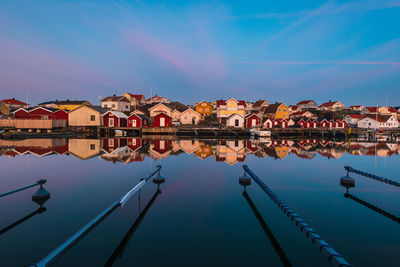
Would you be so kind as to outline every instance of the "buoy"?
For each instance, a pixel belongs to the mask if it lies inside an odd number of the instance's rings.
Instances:
[[[246,171],[242,176],[239,177],[239,184],[243,186],[247,186],[251,185],[251,178],[247,175]]]
[[[165,177],[164,177],[159,174],[157,174],[153,179],[153,183],[154,183],[159,185],[165,182]]]
[[[355,180],[349,176],[347,174],[346,176],[342,176],[340,180],[340,185],[347,188],[351,188],[355,186]]]
[[[41,185],[40,184],[40,188],[36,191],[32,197],[32,201],[40,205],[43,205],[50,197],[50,193]]]

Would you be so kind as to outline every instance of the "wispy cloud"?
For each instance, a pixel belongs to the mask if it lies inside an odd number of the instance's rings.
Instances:
[[[245,64],[255,65],[270,66],[280,66],[301,65],[383,65],[400,66],[400,62],[392,61],[368,61],[346,60],[341,60],[343,61],[337,60],[339,61],[268,61],[264,62],[250,61],[232,61],[232,63]]]

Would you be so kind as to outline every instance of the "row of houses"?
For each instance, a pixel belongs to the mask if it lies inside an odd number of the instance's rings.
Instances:
[[[291,154],[302,159],[311,159],[318,155],[331,159],[337,159],[346,154],[385,157],[400,153],[400,145],[392,143],[363,143],[326,140],[306,139],[297,141],[287,140],[271,140],[267,142],[255,142],[248,140],[219,140],[214,142],[197,140],[168,140],[158,139],[152,140],[133,137],[128,138],[82,139],[46,139],[10,140],[0,140],[0,155],[11,157],[26,155],[34,155],[40,157],[55,155],[72,155],[84,160],[96,157],[113,163],[122,162],[126,164],[134,162],[142,161],[147,157],[157,160],[164,159],[171,156],[177,156],[183,153],[189,154],[203,160],[212,157],[218,162],[224,162],[230,165],[245,161],[249,154],[259,158],[269,157],[282,160]]]

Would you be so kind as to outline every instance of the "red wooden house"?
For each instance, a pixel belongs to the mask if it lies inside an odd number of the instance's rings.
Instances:
[[[138,128],[144,127],[148,127],[150,126],[150,122],[148,117],[142,114],[140,114],[132,113],[127,119],[127,127]]]
[[[54,119],[59,120],[68,120],[68,112],[64,110],[60,109],[57,110],[53,112],[54,118]]]
[[[348,127],[346,126],[348,126],[346,121],[341,119],[339,119],[335,121],[334,128],[340,128],[344,129]]]
[[[263,127],[266,128],[271,128],[275,127],[286,128],[288,127],[288,120],[284,119],[272,119],[268,118],[263,124]]]
[[[126,127],[127,125],[127,115],[121,112],[110,110],[108,111],[102,115],[102,125],[105,127],[111,127],[109,128],[116,127]]]
[[[257,115],[253,113],[254,114],[249,114],[249,115],[245,117],[245,126],[246,128],[259,127],[261,126],[261,118]]]
[[[161,113],[157,115],[156,115],[153,120],[152,127],[171,127],[172,123],[172,118],[166,114],[165,113]]]
[[[322,128],[328,128],[329,126],[329,121],[325,119],[324,119],[319,122],[319,126]]]
[[[127,140],[127,145],[132,151],[136,151],[138,149],[142,146],[142,143],[140,138],[130,138],[128,139]]]
[[[26,119],[28,117],[29,113],[30,112],[26,109],[24,108],[20,108],[14,112],[14,114],[15,118],[20,119]]]

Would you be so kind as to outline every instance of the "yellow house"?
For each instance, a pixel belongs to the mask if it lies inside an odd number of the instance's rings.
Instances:
[[[205,116],[209,116],[212,115],[213,109],[212,105],[205,101],[200,101],[202,102],[197,103],[195,109],[196,112],[200,114],[204,119]]]
[[[260,113],[264,114],[265,119],[266,118],[275,119],[289,119],[289,108],[283,103],[274,103],[276,104],[272,104],[267,107],[261,109],[260,112]]]
[[[0,113],[7,115],[9,115],[10,110],[9,108],[4,102],[0,101]]]
[[[74,101],[69,100],[61,101],[55,100],[57,101],[52,101],[40,103],[39,106],[50,108],[53,108],[67,110],[73,110],[83,105],[86,106],[91,106],[91,103],[87,101],[81,100]]]
[[[217,113],[217,118],[220,123],[225,123],[227,118],[232,115],[234,114],[238,114],[242,116],[243,117],[245,117],[246,102],[243,100],[238,100],[231,98],[227,100],[218,100],[216,101]]]

